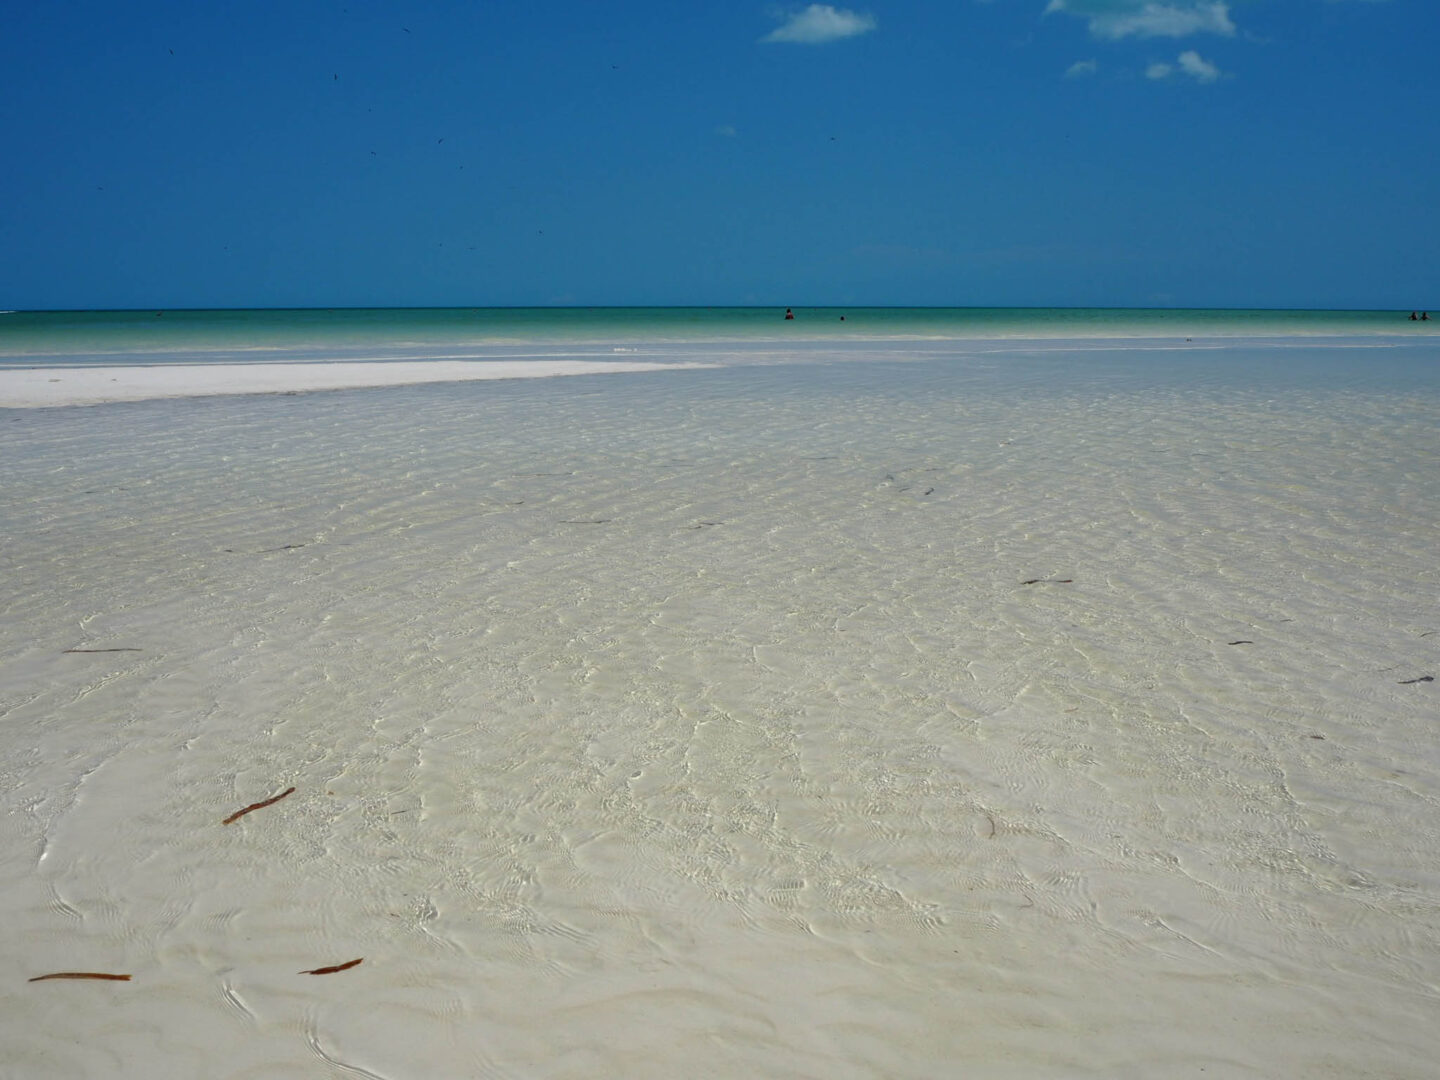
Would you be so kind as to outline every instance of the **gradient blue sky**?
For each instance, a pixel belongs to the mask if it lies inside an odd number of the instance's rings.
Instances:
[[[461,2],[52,3],[10,4],[0,24],[0,308],[656,304],[1440,307],[1439,5],[1433,0],[896,0],[851,5],[667,2]]]

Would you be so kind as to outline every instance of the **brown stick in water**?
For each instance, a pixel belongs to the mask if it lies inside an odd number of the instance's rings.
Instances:
[[[300,974],[317,975],[325,975],[340,972],[354,967],[362,963],[363,957],[345,963],[299,972]]]
[[[131,975],[93,972],[57,972],[31,978],[27,981],[32,982],[61,979],[86,979],[116,981],[131,981]]]
[[[285,791],[269,799],[252,804],[232,814],[223,820],[222,824],[228,825],[245,815],[255,810],[269,806],[279,801],[294,792],[296,788],[292,786]]]

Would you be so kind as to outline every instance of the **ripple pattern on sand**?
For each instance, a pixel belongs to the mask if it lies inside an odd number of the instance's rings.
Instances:
[[[1156,1076],[1201,1062],[1222,1074],[1421,1076],[1437,1049],[1430,1016],[1440,981],[1440,759],[1433,736],[1440,662],[1434,549],[1440,493],[1440,388],[1425,380],[1327,386],[1265,366],[1263,377],[1191,355],[1162,369],[1122,357],[896,347],[865,359],[653,375],[120,405],[0,417],[7,592],[0,658],[0,947],[6,971],[133,971],[133,983],[10,986],[3,1025],[19,1076],[932,1076],[964,1068],[990,1075]],[[294,786],[296,792],[225,827],[224,816]],[[296,973],[362,956],[363,966],[319,979]]]

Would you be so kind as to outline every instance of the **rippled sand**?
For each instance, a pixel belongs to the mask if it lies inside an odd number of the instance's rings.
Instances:
[[[1440,1049],[1440,681],[1440,616],[1440,380],[1436,349],[1001,350],[876,345],[874,354],[785,365],[0,412],[4,603],[0,631],[0,1027],[5,1075],[20,1077],[894,1077],[1429,1076]],[[130,983],[24,980],[74,970],[133,974]],[[293,786],[293,794],[225,826],[224,817]],[[297,973],[362,957],[362,965],[323,977]]]

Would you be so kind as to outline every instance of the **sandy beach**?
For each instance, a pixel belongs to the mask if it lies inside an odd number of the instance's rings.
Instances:
[[[0,408],[84,405],[168,398],[235,394],[293,393],[431,383],[652,371],[677,366],[642,362],[579,360],[513,360],[461,361],[429,360],[405,362],[359,362],[180,364],[46,367],[0,369]]]
[[[696,368],[700,354],[674,351],[687,374],[628,365],[617,379],[506,379],[274,396],[315,372],[137,368],[160,387],[206,394],[87,408],[12,408],[0,416],[6,598],[0,634],[0,1031],[6,1077],[916,1077],[1428,1077],[1440,1045],[1432,1020],[1440,981],[1440,627],[1433,604],[1440,479],[1440,393],[1433,353],[1379,347],[1134,351],[1089,345],[1032,352],[895,345],[840,364],[797,350],[789,364]],[[91,401],[115,371],[70,369],[37,387],[27,405]],[[129,975],[120,980],[34,978],[65,973]]]

